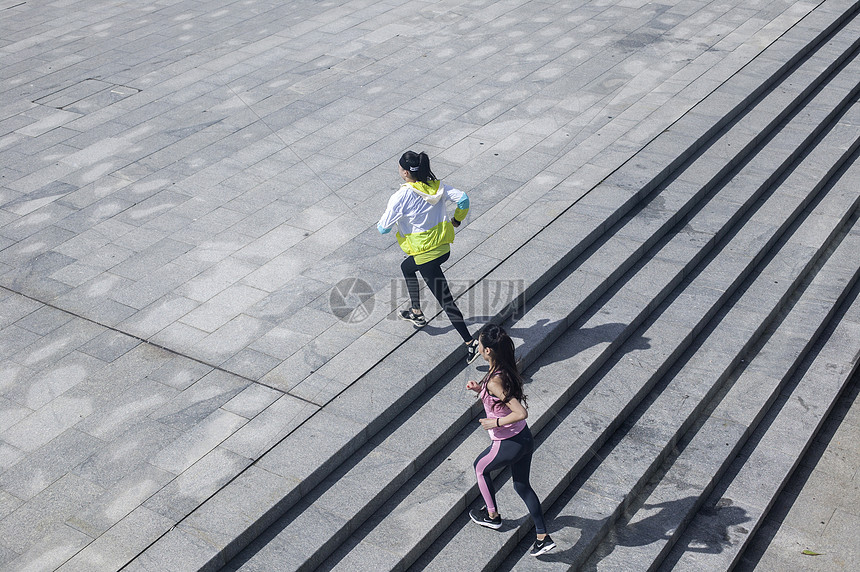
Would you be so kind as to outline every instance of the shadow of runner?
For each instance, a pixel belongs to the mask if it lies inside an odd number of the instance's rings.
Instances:
[[[616,322],[612,322],[588,328],[581,328],[577,329],[567,336],[563,333],[541,352],[539,358],[534,360],[527,368],[529,375],[534,376],[542,367],[569,359],[594,347],[606,344],[615,344],[624,334],[624,330],[628,328],[627,324]],[[542,319],[534,325],[527,328],[512,328],[508,331],[513,338],[522,340],[524,348],[533,344],[532,340],[541,339],[536,336],[546,336],[546,332],[553,328],[554,324]],[[632,335],[621,342],[613,353],[613,359],[617,359],[625,353],[632,351],[650,349],[650,338]],[[623,353],[618,351],[623,348]]]
[[[612,322],[588,328],[578,328],[572,338],[564,339],[560,336],[539,354],[540,359],[536,359],[525,368],[532,376],[543,366],[565,360],[597,345],[615,342],[629,325],[618,322]],[[527,327],[504,327],[516,344],[518,358],[522,359],[522,352],[537,346],[557,327],[561,320],[554,321],[544,318]],[[651,349],[650,338],[632,335],[623,342],[624,352]],[[434,336],[451,329],[450,325],[443,327],[437,327],[429,324],[422,329]],[[473,318],[466,323],[488,323],[491,318],[482,316]],[[478,370],[486,371],[486,366],[478,365]],[[477,336],[480,330],[475,330],[472,335]]]
[[[586,571],[595,571],[599,569],[599,563],[618,547],[634,547],[671,542],[680,522],[684,522],[691,506],[696,503],[698,497],[690,496],[684,498],[640,507],[638,511],[646,511],[644,517],[619,528],[611,527],[601,542],[580,569]],[[576,528],[582,532],[574,545],[562,550],[557,550],[538,557],[539,560],[573,564],[582,553],[592,550],[587,544],[596,536],[601,536],[601,529],[608,527],[608,518],[594,519],[570,515],[561,515],[548,518],[550,530],[561,549],[563,545],[563,538],[572,536],[563,529]],[[719,528],[702,529],[686,549],[693,552],[720,553],[729,543],[728,527],[740,525],[750,520],[745,510],[734,506],[701,508],[702,512],[720,513],[720,518],[712,520]],[[639,564],[633,564],[630,569],[636,569],[639,565],[644,570],[649,568],[651,560],[644,560]],[[519,553],[525,552],[520,546]]]

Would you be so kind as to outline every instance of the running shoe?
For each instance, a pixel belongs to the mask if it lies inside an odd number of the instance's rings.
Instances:
[[[548,534],[541,540],[536,539],[534,544],[530,552],[530,556],[538,556],[546,553],[556,547],[556,545]]]
[[[478,356],[478,348],[479,344],[478,340],[474,340],[467,346],[467,364],[470,364],[475,361]]]
[[[497,530],[502,527],[502,520],[499,514],[494,518],[490,518],[486,505],[478,510],[473,509],[469,511],[469,515],[472,521],[479,525]]]
[[[417,314],[411,310],[403,310],[399,312],[400,318],[406,321],[412,322],[415,326],[420,328],[426,325],[426,320],[423,314]]]

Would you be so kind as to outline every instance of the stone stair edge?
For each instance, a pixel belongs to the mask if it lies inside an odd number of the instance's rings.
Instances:
[[[828,316],[835,312],[840,303],[842,302],[849,293],[849,292],[854,286],[860,274],[856,269],[853,274],[850,282],[845,287],[841,289],[840,293],[833,303],[829,312]],[[747,375],[757,375],[760,368],[751,364],[746,370],[750,373]],[[855,204],[848,210],[852,211],[856,209],[859,201],[860,203],[860,197],[855,197]],[[739,434],[739,438],[744,438],[744,436],[749,434],[749,427]],[[806,291],[810,293],[810,297],[814,299],[815,297],[815,290],[811,288]],[[818,329],[825,327],[828,321],[825,317]],[[726,422],[735,423],[737,422],[724,418],[718,418],[721,420],[718,422]],[[823,273],[818,273],[815,278],[822,279]],[[671,483],[671,477],[665,477],[665,479],[669,479]],[[759,417],[763,416],[765,413],[760,413]],[[766,372],[762,371],[761,374],[766,375]],[[847,222],[843,220],[843,224],[847,224]],[[793,335],[790,331],[788,335]],[[712,419],[717,419],[717,417],[713,417]],[[662,550],[661,553],[666,551],[667,550]],[[816,336],[813,336],[813,341]],[[838,260],[837,262],[837,268],[838,266]],[[813,279],[813,284],[815,281]],[[798,361],[800,359],[798,356]],[[669,470],[671,471],[671,467]]]
[[[850,151],[846,154],[849,155],[854,151]],[[801,209],[798,209],[798,213],[800,210]],[[823,182],[822,185],[824,184]]]
[[[860,320],[855,299],[853,308],[829,338],[828,343],[817,356],[790,395],[781,395],[778,401],[784,401],[773,420],[766,419],[768,425],[761,436],[754,433],[751,439],[753,448],[745,460],[742,454],[730,468],[724,478],[732,474],[731,481],[717,483],[714,491],[705,504],[715,503],[724,496],[731,499],[731,505],[721,503],[709,520],[719,520],[733,541],[721,554],[702,556],[710,560],[721,560],[729,570],[736,564],[819,431],[845,387],[858,370],[858,354],[860,350],[855,341],[860,333]],[[853,359],[835,371],[831,367],[836,360],[827,354],[830,344],[848,343],[855,340]],[[743,530],[722,517],[721,506],[733,506],[753,515],[752,522],[744,522]],[[750,493],[742,489],[736,492],[731,485],[750,482],[749,471],[759,474],[767,473],[771,478],[765,481],[757,480],[760,488]],[[779,450],[788,444],[794,445],[793,452],[801,452],[788,464],[783,456],[778,457],[768,454],[768,449]],[[700,527],[702,518],[696,513],[689,526],[691,530]],[[796,432],[787,444],[784,436],[792,429]],[[804,381],[810,378],[816,379],[814,388]],[[828,392],[825,401],[821,407],[822,392]],[[804,434],[797,436],[798,425],[802,426]],[[822,378],[833,379],[827,383],[820,383]],[[685,535],[679,539],[678,546],[682,545]],[[800,424],[803,415],[808,416]]]

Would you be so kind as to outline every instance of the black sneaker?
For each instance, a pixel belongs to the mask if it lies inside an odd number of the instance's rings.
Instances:
[[[422,327],[426,325],[426,320],[423,314],[417,314],[413,312],[415,311],[411,310],[403,310],[398,313],[401,319],[411,322],[417,327]]]
[[[499,514],[494,518],[490,518],[486,505],[477,511],[473,509],[469,511],[469,515],[472,521],[479,525],[497,530],[502,527],[502,520]]]
[[[536,540],[529,554],[532,556],[538,556],[546,553],[556,547],[556,545],[548,534],[541,540]]]
[[[466,358],[467,364],[472,364],[478,356],[478,348],[479,344],[478,340],[474,340],[467,346],[467,356]]]

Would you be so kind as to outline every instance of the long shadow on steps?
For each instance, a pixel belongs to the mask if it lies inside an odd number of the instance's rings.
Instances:
[[[589,328],[580,328],[579,344],[568,344],[563,347],[563,351],[559,351],[556,346],[550,354],[541,354],[544,358],[549,355],[554,359],[541,361],[539,365],[533,361],[521,369],[526,377],[524,382],[529,383],[530,377],[536,374],[540,369],[558,361],[563,361],[599,344],[613,342],[630,325],[620,322],[612,322]],[[550,333],[556,330],[561,321],[551,321],[546,318],[542,318],[529,327],[508,326],[506,330],[515,343],[520,354],[527,343],[546,339]],[[627,340],[626,351],[647,349],[651,347],[649,338],[632,336]],[[483,324],[492,321],[494,317],[486,317],[482,316]],[[486,372],[486,366],[478,364],[477,369],[482,372]]]
[[[630,526],[636,530],[637,534],[630,536],[630,546],[644,546],[670,538],[676,524],[676,515],[696,500],[692,497],[641,507],[656,512],[652,515]],[[568,527],[583,529],[591,528],[601,523],[594,521],[573,517],[560,517],[553,521],[554,528],[558,530]],[[577,544],[563,551],[553,552],[543,555],[538,559],[554,562],[571,562],[572,556],[587,547]],[[731,526],[741,525],[750,519],[745,510],[739,507],[727,507],[722,510],[722,514],[729,515]],[[701,552],[722,552],[722,545],[702,542],[700,547],[692,549]],[[596,565],[591,565],[581,570],[592,572],[597,570]],[[613,538],[613,548],[617,545],[623,546],[628,545]],[[612,532],[606,538],[611,538]],[[599,555],[603,557],[609,553]],[[729,531],[727,526],[725,532]]]

